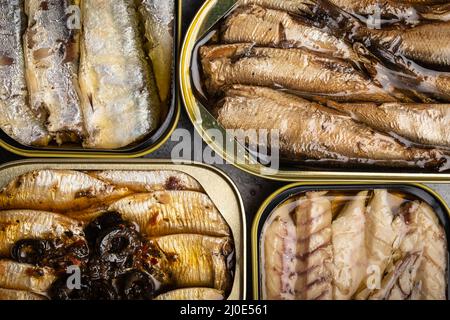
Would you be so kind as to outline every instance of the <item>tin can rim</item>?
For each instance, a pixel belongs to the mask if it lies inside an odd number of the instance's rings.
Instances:
[[[251,244],[252,278],[253,300],[260,300],[260,277],[258,265],[259,265],[259,256],[258,252],[259,238],[258,229],[263,215],[266,209],[273,201],[276,197],[284,192],[297,187],[306,187],[316,185],[320,186],[335,185],[339,186],[358,185],[368,184],[376,186],[383,185],[408,185],[425,191],[431,194],[437,201],[450,218],[450,207],[440,194],[428,186],[422,183],[383,182],[363,181],[319,181],[315,182],[300,182],[289,184],[273,192],[260,206],[254,218],[251,229]]]

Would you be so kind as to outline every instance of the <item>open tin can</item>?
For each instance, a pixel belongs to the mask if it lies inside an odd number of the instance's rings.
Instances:
[[[224,173],[210,166],[197,163],[175,163],[164,160],[135,160],[124,162],[110,160],[100,161],[85,160],[81,161],[71,160],[29,160],[10,163],[0,167],[0,189],[2,189],[9,183],[18,177],[31,172],[38,172],[42,170],[67,170],[85,173],[107,171],[156,171],[177,172],[188,176],[196,180],[201,187],[222,216],[229,228],[234,246],[232,253],[227,259],[226,263],[230,265],[228,272],[232,275],[231,280],[227,280],[227,300],[241,300],[246,298],[246,225],[244,208],[241,197],[234,183]],[[172,188],[166,190],[180,190],[177,183],[171,180]],[[206,223],[202,221],[200,225]]]
[[[267,160],[260,157],[257,151],[251,149],[247,144],[251,144],[238,139],[227,132],[229,128],[224,125],[217,117],[217,101],[221,107],[223,102],[229,98],[227,91],[229,86],[242,88],[235,89],[236,102],[233,106],[245,113],[244,108],[238,105],[250,107],[250,104],[241,103],[244,96],[248,98],[256,94],[257,89],[252,89],[244,94],[242,87],[250,86],[242,78],[241,74],[237,75],[235,80],[229,80],[234,84],[229,84],[221,73],[227,70],[232,74],[239,68],[233,69],[235,61],[250,59],[254,56],[253,47],[256,51],[261,47],[245,38],[248,46],[244,52],[237,50],[235,56],[222,58],[231,65],[220,65],[221,58],[219,54],[229,54],[232,50],[217,49],[214,57],[210,60],[219,61],[207,72],[218,72],[212,76],[208,75],[208,82],[226,82],[221,89],[216,91],[217,99],[208,92],[208,86],[205,82],[204,71],[201,60],[202,54],[200,48],[205,46],[214,47],[242,45],[237,42],[221,40],[229,26],[224,27],[223,22],[228,23],[227,19],[240,10],[237,0],[206,0],[194,18],[187,32],[181,52],[180,61],[180,85],[182,96],[188,116],[201,136],[219,156],[240,169],[254,175],[280,181],[299,181],[329,180],[338,181],[359,180],[379,182],[385,179],[407,182],[421,181],[426,182],[446,182],[450,177],[448,170],[436,170],[423,167],[387,165],[373,165],[372,160],[352,163],[338,163],[321,158],[299,160],[281,159],[280,164],[275,170],[267,164]],[[268,26],[274,18],[264,11],[271,6],[267,7],[254,9],[254,14],[249,21],[249,30],[260,31],[266,27],[271,30]],[[269,118],[276,122],[279,117],[279,113],[270,113],[266,108],[258,116]],[[291,122],[286,120],[284,127],[293,126],[296,122],[303,122],[300,116]],[[338,139],[339,133],[329,138],[323,145],[332,144]],[[255,23],[261,16],[266,17],[269,22],[265,25],[265,21],[255,28]],[[245,129],[256,122],[251,119],[251,115],[247,114]],[[231,118],[234,112],[223,111],[222,120]],[[246,10],[241,16],[235,15],[240,18],[241,27],[245,26]],[[389,138],[395,139],[399,144],[404,144],[404,138],[391,136]],[[263,1],[241,1],[245,3],[257,3],[262,6]],[[292,92],[282,87],[278,89],[283,94]],[[235,36],[239,38],[239,28],[235,27],[233,31]],[[252,66],[260,66],[252,59],[248,64]],[[270,88],[264,88],[277,90],[278,84],[274,83]],[[304,149],[313,148],[314,142],[303,147]],[[280,50],[285,49],[280,43],[275,49]],[[251,113],[257,114],[259,109],[253,108]],[[275,1],[273,7],[283,6]],[[235,130],[237,125],[233,122],[231,130]],[[292,141],[285,142],[286,146],[293,145]],[[240,117],[236,116],[232,121],[238,122]],[[264,54],[261,52],[260,60],[264,61]],[[354,141],[346,141],[350,145],[357,143]],[[295,23],[295,13],[290,17]],[[298,143],[292,149],[301,148]],[[269,121],[264,121],[264,125],[270,125]],[[409,148],[410,143],[405,141],[405,145]],[[283,17],[287,17],[288,13],[283,12]],[[246,38],[252,32],[247,31]],[[266,82],[260,86],[269,86]],[[231,103],[221,109],[227,109]],[[341,123],[342,129],[347,126]],[[316,144],[322,146],[321,142]],[[271,49],[271,45],[266,46]],[[306,126],[311,124],[306,122]]]
[[[357,299],[390,299],[394,300],[413,299],[448,299],[449,261],[448,237],[450,233],[450,209],[447,203],[450,199],[445,194],[446,200],[432,188],[447,192],[440,185],[425,186],[421,184],[316,182],[291,184],[275,192],[261,206],[254,220],[251,237],[252,242],[253,295],[255,300],[297,299],[302,300],[319,299],[336,300]],[[430,287],[423,275],[429,266],[433,270],[428,276],[434,277],[439,273],[440,285],[439,294],[425,293]],[[419,229],[430,227],[438,232],[430,237],[411,240]],[[437,268],[433,261],[420,259],[430,259],[437,252],[443,268]],[[402,272],[409,272],[412,285],[404,285]],[[427,210],[426,219],[416,210],[421,206]],[[415,250],[421,251],[419,260],[413,260]],[[294,245],[290,246],[286,239],[290,239]],[[283,247],[286,252],[278,252]]]
[[[102,159],[113,158],[135,158],[142,157],[150,153],[154,152],[166,142],[177,126],[180,116],[180,106],[177,97],[177,61],[181,32],[181,25],[180,21],[181,13],[181,6],[180,1],[174,0],[173,24],[170,29],[173,33],[173,56],[171,60],[171,68],[172,72],[171,77],[171,86],[169,89],[169,97],[163,107],[161,120],[158,128],[143,139],[128,146],[117,149],[87,149],[75,144],[52,145],[45,147],[24,146],[13,139],[0,129],[0,146],[10,152],[24,157],[57,158],[98,158]]]

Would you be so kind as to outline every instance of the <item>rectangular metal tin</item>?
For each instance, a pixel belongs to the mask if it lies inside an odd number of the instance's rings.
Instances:
[[[230,300],[242,300],[246,298],[246,238],[247,240],[245,213],[241,197],[234,183],[221,171],[213,167],[198,163],[173,163],[168,160],[129,160],[124,162],[109,160],[102,161],[82,160],[27,160],[23,161],[19,161],[0,166],[0,190],[11,180],[23,174],[34,170],[51,169],[61,169],[86,171],[93,170],[177,170],[190,175],[196,179],[202,185],[206,192],[223,216],[229,225],[233,233],[236,253],[236,260],[235,275],[232,290],[228,298]]]
[[[306,181],[324,180],[341,181],[366,181],[381,182],[387,179],[399,182],[414,182],[418,181],[430,183],[450,181],[450,173],[424,173],[419,170],[409,170],[393,169],[385,170],[379,167],[361,170],[355,166],[355,169],[349,167],[341,169],[331,170],[327,167],[311,169],[304,166],[297,168],[283,166],[277,171],[268,171],[266,167],[253,161],[248,152],[239,155],[244,163],[235,162],[236,156],[227,152],[223,146],[219,144],[217,139],[209,134],[208,129],[217,134],[217,130],[224,134],[223,129],[195,97],[191,80],[191,63],[195,46],[198,40],[202,38],[208,30],[231,9],[238,0],[205,0],[203,5],[196,14],[186,34],[180,54],[180,65],[179,69],[180,85],[180,90],[187,113],[195,128],[210,147],[219,155],[229,163],[250,174],[273,180],[294,182],[299,180]],[[230,140],[232,144],[238,144],[232,139],[225,137],[225,141]]]
[[[392,183],[350,182],[323,182],[302,183],[297,183],[285,186],[272,194],[261,206],[256,215],[252,225],[251,238],[252,272],[253,296],[254,300],[261,300],[260,241],[262,229],[271,213],[281,204],[286,200],[302,192],[316,190],[367,190],[381,188],[393,189],[403,191],[417,196],[431,205],[436,212],[442,224],[447,236],[447,242],[449,245],[450,233],[450,208],[444,199],[435,191],[429,187],[422,184],[415,183],[405,184]],[[450,299],[450,271],[447,267],[447,298]],[[448,245],[447,249],[450,253],[450,248]],[[424,197],[419,197],[420,193]]]
[[[25,146],[15,141],[0,129],[0,146],[10,152],[24,157],[71,158],[97,158],[101,159],[110,158],[136,158],[144,156],[158,150],[169,138],[175,129],[179,121],[181,108],[177,96],[178,89],[177,84],[177,69],[179,46],[181,39],[181,0],[175,0],[175,8],[174,17],[175,21],[173,30],[174,48],[172,67],[172,78],[171,99],[166,118],[157,130],[147,138],[135,145],[115,150],[98,150],[84,149],[80,146],[73,147],[69,146],[38,148]]]

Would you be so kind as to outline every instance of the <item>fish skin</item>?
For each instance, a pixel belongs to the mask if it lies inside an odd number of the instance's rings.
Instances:
[[[83,0],[82,4],[83,22],[83,34],[81,38],[80,84],[82,95],[82,104],[88,136],[83,145],[87,148],[110,149],[122,148],[140,140],[157,128],[160,118],[160,103],[156,86],[145,56],[138,29],[137,6],[133,0]]]
[[[17,178],[12,181],[0,191],[0,209],[26,209],[43,210],[63,213],[82,210],[88,208],[97,203],[117,199],[131,193],[127,188],[118,188],[114,186],[103,182],[81,172],[66,170],[39,170],[27,173]]]
[[[187,191],[158,191],[153,193],[133,195],[122,199],[112,204],[109,208],[110,211],[115,211],[121,214],[124,219],[133,221],[138,224],[140,230],[150,236],[162,236],[172,234],[201,234],[213,236],[226,236],[230,235],[230,229],[226,222],[209,197],[205,194],[197,192]]]
[[[201,61],[206,79],[205,83],[210,93],[214,93],[226,86],[236,84],[274,87],[274,86],[296,91],[303,94],[328,97],[338,101],[344,100],[348,102],[366,101],[383,102],[393,102],[397,100],[353,68],[351,64],[341,60],[314,54],[306,50],[295,48],[291,49],[265,48],[254,47],[253,44],[230,44],[220,45],[204,46],[200,48]]]
[[[0,288],[0,300],[21,301],[42,300],[47,300],[45,297],[37,294],[26,291],[15,290],[7,289]]]
[[[450,120],[450,105],[444,104],[403,104],[399,103],[373,104],[368,103],[364,104],[339,104],[333,103],[328,105],[335,109],[346,113],[356,120],[364,123],[377,130],[388,133],[392,132],[409,140],[415,143],[440,147],[450,148],[450,128],[447,127]]]
[[[296,273],[296,267],[295,263],[296,255],[296,229],[292,219],[288,219],[277,216],[267,228],[264,232],[264,272],[263,279],[264,283],[263,296],[263,300],[295,300],[294,290],[295,284],[295,279],[292,279],[291,275]]]
[[[356,60],[358,58],[352,48],[343,41],[333,36],[326,33],[319,29],[302,22],[283,11],[274,10],[254,5],[236,8],[227,18],[223,25],[221,32],[221,38],[224,43],[252,43],[258,46],[264,46],[305,48],[312,51],[316,51],[327,54],[334,57]]]
[[[189,300],[193,301],[198,300],[198,301],[203,300],[224,300],[224,296],[223,292],[215,289],[207,288],[186,288],[167,292],[156,297],[154,300],[169,300],[176,301]]]
[[[422,250],[423,257],[421,263],[417,272],[416,283],[420,284],[420,291],[417,296],[421,300],[445,300],[447,283],[446,274],[448,257],[446,237],[445,232],[440,224],[439,219],[436,214],[430,206],[423,202],[416,201],[403,208],[401,213],[404,217],[408,228],[408,232],[400,247],[403,253]]]
[[[347,204],[336,219],[332,223],[332,241],[334,256],[334,268],[333,295],[335,300],[348,300],[354,295],[367,275],[367,251],[365,241],[365,229],[366,219],[365,215],[366,207],[365,203],[368,195],[368,191],[362,191],[357,194],[354,199]]]
[[[231,275],[227,267],[227,257],[232,253],[233,249],[232,241],[228,238],[224,237],[212,237],[200,235],[188,234],[181,234],[161,237],[151,238],[151,242],[155,243],[165,255],[167,258],[167,265],[161,267],[168,271],[172,278],[173,283],[177,288],[196,287],[209,287],[226,292],[230,288],[231,282]]]
[[[46,267],[44,268],[34,266],[26,264],[22,264],[8,260],[0,260],[0,288],[15,290],[28,291],[36,294],[45,296],[47,291],[56,279],[54,270]]]
[[[43,211],[23,210],[14,210],[12,211],[0,211],[0,256],[9,256],[12,246],[18,241],[24,239],[59,239],[68,246],[81,240],[84,240],[84,235],[82,225],[80,222],[58,214]],[[68,238],[67,232],[74,236]]]
[[[69,28],[67,11],[69,6],[75,5],[78,1],[68,0],[26,0],[25,5],[25,11],[28,17],[29,24],[24,37],[24,45],[27,83],[30,96],[31,109],[37,113],[44,115],[42,121],[46,121],[47,128],[59,144],[78,141],[85,136],[84,120],[81,108],[80,91],[78,80],[79,46],[79,30]]]
[[[163,105],[167,106],[172,84],[173,52],[174,45],[173,32],[174,24],[175,4],[174,0],[140,0],[139,11],[144,21],[145,37],[148,42],[147,47],[148,54],[151,59],[156,81],[159,91],[160,99]]]
[[[450,50],[445,42],[440,40],[449,37],[450,29],[450,22],[446,21],[439,21],[432,23],[421,24],[415,27],[407,28],[372,28],[360,21],[337,6],[334,5],[327,0],[313,0],[313,15],[310,14],[311,23],[317,27],[323,27],[325,32],[329,32],[336,37],[344,39],[352,43],[358,42],[371,46],[371,51],[375,51],[381,48],[397,56],[402,56],[414,61],[424,67],[450,67]]]
[[[25,19],[23,7],[23,0],[17,1],[17,5],[12,4],[10,0],[0,0],[0,42],[2,46],[0,50],[0,128],[12,138],[23,145],[42,146],[47,146],[51,139],[46,128],[39,120],[31,110],[28,104],[28,92],[26,87],[24,54],[22,44],[22,30],[25,23]]]
[[[442,39],[450,38],[450,22],[437,22],[422,25],[404,30],[379,30],[365,29],[368,38],[378,41],[378,43],[386,48],[395,48],[394,53],[404,56],[420,64],[424,64],[425,67],[443,66],[450,67],[450,48]]]
[[[202,192],[203,189],[196,179],[183,172],[174,170],[158,170],[136,171],[126,171],[111,170],[107,171],[92,171],[87,173],[95,178],[114,185],[118,187],[123,187],[136,192],[147,192],[167,190],[189,190]]]
[[[305,0],[239,0],[236,4],[240,6],[251,5],[257,5],[268,8],[273,9],[286,11],[294,14],[303,12],[305,10],[309,10],[308,6],[305,4]]]
[[[227,91],[225,98],[215,112],[218,121],[224,128],[234,130],[241,129],[245,130],[254,129],[279,129],[281,157],[295,161],[299,161],[303,159],[332,160],[373,163],[378,165],[430,167],[440,168],[440,163],[446,163],[446,158],[440,151],[415,148],[407,148],[391,137],[374,131],[366,126],[357,123],[349,117],[313,103],[308,102],[295,96],[271,89],[258,87],[234,86]]]
[[[331,225],[332,219],[331,203],[324,192],[312,192],[300,198],[294,214],[297,235],[295,296],[296,300],[333,300],[333,254],[331,241],[332,233]]]

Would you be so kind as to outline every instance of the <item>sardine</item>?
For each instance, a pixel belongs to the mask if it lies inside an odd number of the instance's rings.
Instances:
[[[249,44],[232,44],[230,45],[222,45],[204,46],[200,48],[200,52],[203,69],[206,77],[205,82],[209,92],[214,93],[226,86],[234,84],[267,86],[268,87],[280,87],[308,95],[326,96],[334,100],[388,102],[396,102],[395,98],[376,85],[355,69],[348,62],[312,53],[306,50],[298,49],[260,48]]]
[[[97,203],[116,199],[130,194],[129,190],[125,188],[119,188],[101,181],[81,172],[65,170],[41,170],[27,173],[17,178],[12,181],[0,191],[0,209],[25,209],[44,210],[65,213],[71,211],[78,211],[89,207]]]
[[[297,235],[295,298],[298,300],[331,300],[333,297],[333,289],[332,285],[333,275],[333,254],[331,241],[332,233],[331,227],[332,221],[331,202],[326,197],[326,193],[312,192],[299,199],[294,215]]]
[[[406,239],[400,248],[405,252],[419,250],[422,246],[423,254],[423,258],[417,273],[416,281],[420,286],[421,290],[419,296],[421,300],[446,300],[447,272],[447,264],[448,258],[446,238],[446,234],[442,227],[436,214],[430,206],[425,203],[416,201],[408,204],[403,209],[403,214],[409,230],[407,236],[413,239]]]
[[[58,239],[61,243],[68,246],[76,242],[84,239],[84,235],[82,226],[80,222],[58,214],[48,212],[27,210],[19,210],[15,211],[0,211],[0,256],[9,256],[12,246],[18,241],[24,239],[37,239],[54,240]]]
[[[160,99],[163,105],[167,106],[171,87],[172,72],[173,64],[173,50],[174,46],[173,31],[175,27],[174,22],[175,8],[175,4],[174,0],[140,0],[139,11],[143,19],[144,23],[148,54],[151,59],[159,92]]]
[[[108,210],[118,212],[127,220],[137,223],[141,231],[150,236],[160,236],[172,234],[194,233],[215,236],[228,236],[230,232],[228,225],[209,197],[205,194],[197,192],[187,191],[159,191],[154,193],[133,195],[129,197],[121,199],[110,206]]]
[[[146,61],[138,29],[137,8],[134,0],[86,0],[82,2],[83,26],[83,33],[81,43],[80,82],[82,94],[82,107],[84,114],[88,137],[84,142],[84,146],[89,148],[112,149],[124,147],[138,141],[156,129],[159,123],[160,103],[156,86],[150,73],[150,69]]]
[[[293,220],[289,217],[277,216],[264,231],[264,249],[263,300],[295,300],[295,295],[294,290],[296,277],[290,276],[296,274],[296,252],[297,248],[296,229]]]
[[[406,147],[391,137],[374,131],[367,126],[357,123],[349,117],[292,95],[270,89],[257,87],[233,86],[226,94],[225,98],[215,112],[219,123],[226,129],[234,130],[239,129],[247,130],[259,129],[276,130],[279,134],[280,151],[282,158],[297,161],[304,159],[331,160],[366,163],[393,166],[410,166],[434,168],[441,168],[447,160],[443,153],[437,150],[432,150]],[[269,142],[270,148],[270,137],[263,139],[259,137],[259,143],[266,147],[264,140]]]
[[[109,171],[99,171],[89,172],[90,175],[107,183],[113,184],[118,187],[123,187],[135,192],[147,192],[167,190],[189,190],[202,192],[203,189],[196,179],[185,173],[179,171],[165,170],[141,171],[124,171],[113,170]]]
[[[239,0],[236,4],[241,6],[248,5],[257,5],[272,9],[283,10],[292,13],[299,13],[309,9],[307,5],[305,4],[305,0]]]
[[[389,103],[377,105],[368,103],[364,104],[335,104],[333,103],[328,105],[333,108],[348,114],[356,120],[362,122],[379,131],[387,133],[394,133],[415,143],[450,148],[450,129],[447,124],[450,123],[450,105],[442,104],[411,104]]]
[[[366,219],[365,215],[368,192],[362,191],[356,195],[354,199],[347,204],[332,225],[332,241],[334,257],[334,279],[333,283],[334,291],[333,295],[335,300],[348,300],[354,295],[367,275],[367,252],[365,240],[365,235]]]
[[[180,289],[168,292],[158,296],[153,300],[192,300],[190,301],[197,300],[224,300],[224,296],[223,292],[215,289],[207,288],[187,288],[185,289]]]
[[[24,301],[41,300],[47,300],[45,297],[31,292],[25,291],[6,289],[4,289],[0,288],[0,300]]]
[[[380,281],[391,259],[393,253],[397,248],[398,244],[398,236],[393,225],[394,217],[389,200],[389,194],[387,190],[383,189],[375,189],[366,211],[366,236],[367,258],[367,273],[366,286],[373,290]]]
[[[258,46],[269,46],[293,48],[303,48],[341,58],[354,60],[358,59],[356,54],[348,44],[341,40],[301,21],[293,17],[286,12],[264,8],[259,6],[245,6],[235,10],[227,18],[222,27],[221,34],[221,39],[226,43],[237,43],[244,42],[253,43]]]
[[[71,17],[69,13],[70,6],[77,4],[75,0],[26,0],[25,5],[25,11],[28,17],[29,24],[24,37],[24,44],[27,82],[30,95],[31,107],[35,112],[44,115],[42,120],[46,121],[48,130],[56,139],[58,143],[80,141],[85,135],[85,131],[80,99],[80,90],[78,82],[79,40],[80,26],[71,23]]]
[[[7,260],[0,260],[0,288],[15,290],[28,291],[37,294],[45,296],[47,291],[56,279],[55,273],[52,269],[48,268],[35,267],[27,264],[22,264]]]
[[[329,0],[334,4],[340,8],[350,13],[354,14],[363,21],[374,27],[379,27],[383,24],[405,23],[414,26],[420,23],[422,19],[435,20],[442,20],[444,21],[448,19],[447,15],[442,13],[442,6],[449,1],[421,1],[375,0],[367,0],[363,1],[355,0]]]
[[[323,27],[325,31],[352,43],[359,42],[370,46],[375,51],[380,47],[398,56],[403,56],[425,67],[436,67],[438,71],[443,67],[450,67],[450,50],[447,44],[441,40],[449,37],[450,31],[450,22],[443,21],[432,23],[421,24],[415,27],[409,28],[373,28],[368,26],[346,12],[330,3],[328,0],[313,0],[312,10],[313,14],[305,14],[310,17],[311,23],[317,27]]]
[[[48,145],[51,139],[46,128],[43,124],[30,109],[28,103],[28,92],[26,86],[24,61],[24,57],[22,43],[22,28],[25,22],[23,7],[23,0],[17,1],[15,4],[9,0],[0,0],[0,42],[2,45],[0,51],[0,128],[12,138],[23,145],[44,146]]]
[[[227,266],[227,260],[233,249],[232,241],[228,238],[212,237],[200,235],[188,234],[180,234],[154,238],[150,239],[160,248],[167,258],[167,265],[162,267],[170,273],[174,285],[179,288],[192,287],[209,287],[226,292],[230,288],[231,276]]]

